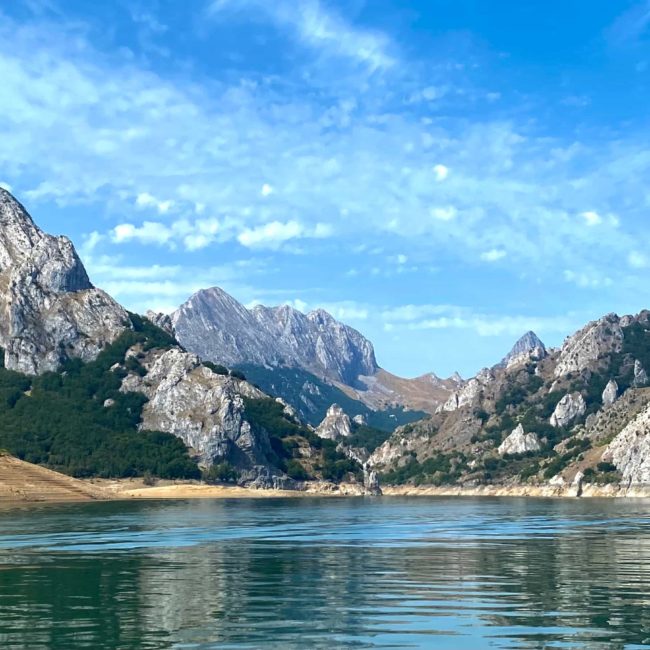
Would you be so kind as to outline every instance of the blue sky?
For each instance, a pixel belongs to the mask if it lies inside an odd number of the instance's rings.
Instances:
[[[650,306],[650,112],[650,1],[362,0],[231,0],[149,1],[13,0],[0,3],[0,182],[11,189],[47,231],[72,237],[94,281],[133,310],[171,310],[199,288],[219,285],[246,304],[288,302],[304,310],[321,306],[373,339],[381,365],[407,377],[431,371],[469,375],[501,358],[519,335],[532,328],[552,346],[588,320],[611,311],[628,314]]]

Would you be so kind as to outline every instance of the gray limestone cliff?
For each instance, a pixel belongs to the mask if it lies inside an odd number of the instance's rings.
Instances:
[[[267,396],[245,381],[215,373],[201,364],[196,355],[184,352],[177,347],[167,350],[156,349],[146,352],[140,362],[148,372],[143,376],[132,371],[122,382],[122,391],[143,393],[149,400],[144,406],[141,428],[171,433],[179,437],[198,457],[201,465],[208,466],[216,462],[227,461],[239,468],[249,468],[268,465],[269,440],[258,432],[254,432],[245,418],[245,406],[243,397],[262,398]]]
[[[54,237],[40,230],[25,209],[9,192],[0,187],[0,345],[5,349],[5,367],[30,374],[36,374],[57,369],[65,359],[78,357],[86,361],[94,359],[104,346],[114,340],[130,323],[127,312],[103,291],[93,286],[70,240],[65,237]]]
[[[197,292],[171,316],[178,340],[187,349],[198,354],[201,358],[230,366],[244,364],[297,367],[348,385],[354,385],[359,377],[376,373],[378,369],[372,344],[357,331],[337,321],[325,311],[317,310],[305,314],[287,305],[276,307],[257,306],[249,310],[221,289],[215,287]]]

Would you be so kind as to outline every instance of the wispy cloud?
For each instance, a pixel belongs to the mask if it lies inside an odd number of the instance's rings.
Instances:
[[[246,11],[245,18],[254,20],[263,17],[269,20],[279,27],[287,29],[302,43],[328,57],[342,57],[364,65],[373,70],[384,70],[395,66],[394,46],[385,34],[356,27],[334,10],[319,0],[213,0],[209,6],[209,14],[215,17],[225,12],[237,12]]]

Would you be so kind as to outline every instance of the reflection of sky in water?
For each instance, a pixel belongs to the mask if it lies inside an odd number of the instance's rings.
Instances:
[[[3,648],[66,650],[73,648],[258,648],[416,647],[421,648],[630,648],[648,641],[650,633],[650,540],[645,501],[484,499],[303,499],[294,500],[110,503],[0,511],[0,639]]]

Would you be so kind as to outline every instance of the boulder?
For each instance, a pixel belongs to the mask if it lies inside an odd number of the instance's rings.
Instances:
[[[642,387],[648,384],[648,376],[644,368],[639,360],[635,360],[634,367],[634,378],[633,383],[634,387]]]
[[[603,406],[607,407],[612,405],[616,400],[618,396],[618,392],[619,388],[617,383],[614,379],[610,379],[604,390],[602,394],[602,400]]]
[[[586,404],[584,399],[580,393],[573,393],[564,396],[557,405],[550,419],[550,424],[554,427],[566,427],[576,419],[582,416],[586,411]]]
[[[502,456],[506,454],[522,454],[533,451],[540,451],[541,445],[538,436],[534,433],[525,433],[522,424],[519,424],[502,443],[498,449],[498,453]]]

